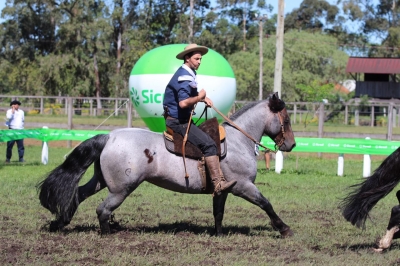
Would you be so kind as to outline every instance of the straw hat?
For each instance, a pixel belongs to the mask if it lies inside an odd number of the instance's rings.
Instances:
[[[178,59],[183,60],[186,54],[196,51],[202,53],[200,54],[204,55],[208,52],[208,48],[204,46],[199,46],[196,44],[192,43],[192,44],[187,45],[182,52],[178,53],[179,54],[175,57]]]

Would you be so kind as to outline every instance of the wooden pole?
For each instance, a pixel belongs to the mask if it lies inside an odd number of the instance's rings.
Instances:
[[[393,103],[390,103],[388,107],[388,119],[387,117],[388,123],[387,136],[387,140],[390,141],[392,140],[392,136],[393,122]]]
[[[72,122],[73,106],[73,102],[72,97],[68,97],[67,99],[68,111],[68,130],[72,130],[73,126]],[[67,142],[67,148],[71,148],[72,146],[72,142],[73,141],[69,140]]]
[[[281,91],[282,75],[282,65],[283,57],[284,27],[284,0],[279,0],[277,25],[276,38],[276,55],[275,64],[274,85],[274,92],[278,92],[279,97],[283,98],[282,97]]]

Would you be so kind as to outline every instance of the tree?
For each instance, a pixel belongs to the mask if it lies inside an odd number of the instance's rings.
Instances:
[[[376,6],[375,1],[369,0],[347,0],[343,2],[343,7],[344,13],[348,15],[349,19],[360,24],[360,31],[369,37],[370,42],[375,43],[369,51],[369,56],[374,57],[382,56],[383,57],[400,57],[399,47],[400,17],[400,0],[380,0]]]
[[[334,84],[344,79],[346,76],[345,70],[348,58],[347,54],[340,50],[336,38],[319,33],[312,34],[305,32],[290,31],[285,34],[282,87],[282,98],[288,101],[298,101],[303,100],[302,92],[297,89],[300,84],[308,86],[314,82],[322,84]],[[256,100],[258,95],[258,82],[259,78],[258,69],[258,45],[256,39],[249,41],[249,52],[238,52],[228,57],[237,79],[237,100]],[[266,95],[273,91],[274,68],[275,56],[275,38],[269,38],[264,41],[263,51],[264,55],[263,95]]]
[[[338,6],[329,4],[329,2],[324,0],[303,0],[299,8],[295,9],[290,13],[286,15],[285,20],[285,31],[292,29],[302,30],[315,31],[321,32],[323,28],[327,28],[329,25],[334,23],[339,13]]]

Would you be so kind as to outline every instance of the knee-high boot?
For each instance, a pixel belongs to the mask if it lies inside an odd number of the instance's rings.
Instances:
[[[205,159],[206,165],[210,174],[214,187],[214,191],[213,195],[220,195],[222,191],[223,191],[230,188],[235,185],[237,181],[226,181],[224,177],[220,168],[220,164],[219,159],[217,155],[213,155],[215,156],[211,156],[205,157]]]

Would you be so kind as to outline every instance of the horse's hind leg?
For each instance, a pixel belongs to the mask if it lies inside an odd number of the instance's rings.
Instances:
[[[278,230],[283,238],[288,237],[293,235],[293,233],[289,226],[284,223],[281,219],[275,212],[270,202],[265,198],[254,184],[250,182],[243,184],[238,184],[233,188],[238,188],[232,190],[232,193],[237,196],[241,197],[254,204],[258,206],[266,212],[270,219],[272,227],[276,230]]]
[[[378,247],[374,250],[378,252],[382,252],[383,250],[388,249],[391,245],[393,239],[399,237],[399,233],[400,217],[400,205],[396,205],[398,206],[393,207],[391,212],[391,216],[388,224],[386,234],[380,240],[378,244]]]
[[[109,222],[112,212],[120,206],[125,199],[131,192],[126,190],[121,190],[121,192],[113,192],[115,193],[109,192],[109,193],[106,199],[100,204],[96,210],[98,217],[99,222],[102,235],[103,234],[107,234],[111,233]]]
[[[225,204],[228,194],[229,193],[222,193],[221,195],[213,197],[213,212],[215,224],[215,235],[218,236],[222,235],[222,223],[224,212]]]
[[[94,174],[92,178],[84,185],[79,187],[78,196],[79,194],[79,203],[83,202],[84,200],[100,191],[101,190],[106,187],[103,176],[101,172],[100,165],[100,161],[96,161],[94,165]]]

